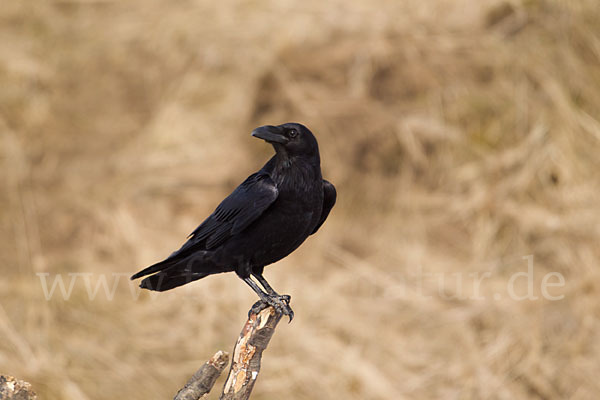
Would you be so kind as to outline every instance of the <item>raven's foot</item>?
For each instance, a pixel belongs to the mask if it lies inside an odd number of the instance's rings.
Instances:
[[[292,296],[286,295],[272,295],[267,298],[267,302],[274,307],[278,311],[289,317],[288,323],[291,322],[294,316],[294,313],[289,304]]]
[[[275,295],[266,296],[262,299],[256,302],[252,307],[248,315],[254,313],[256,314],[268,307],[273,306],[276,310],[278,312],[288,316],[289,318],[289,322],[291,322],[294,316],[294,312],[289,305],[291,298],[289,295],[279,295],[275,294]]]

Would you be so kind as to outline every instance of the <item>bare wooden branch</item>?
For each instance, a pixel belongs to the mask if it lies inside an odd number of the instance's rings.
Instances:
[[[36,400],[37,398],[36,394],[29,383],[19,380],[11,376],[5,375],[0,375],[0,399],[9,400]]]
[[[216,354],[197,371],[190,379],[183,388],[181,388],[173,400],[198,400],[206,397],[214,385],[217,379],[225,368],[229,361],[229,354],[220,350]]]
[[[222,400],[245,400],[249,398],[259,372],[260,368],[262,353],[266,348],[274,332],[276,326],[281,319],[283,314],[271,306],[266,307],[260,307],[261,302],[258,302],[252,307],[247,320],[234,347],[233,356],[230,370],[220,398]]]
[[[248,318],[235,344],[230,370],[220,398],[222,400],[247,400],[251,393],[260,369],[262,353],[266,348],[273,334],[276,327],[284,314],[272,307],[260,301],[255,303],[248,314]],[[229,360],[228,353],[219,350],[206,364],[202,366],[177,394],[173,400],[197,400],[205,398],[210,391]]]

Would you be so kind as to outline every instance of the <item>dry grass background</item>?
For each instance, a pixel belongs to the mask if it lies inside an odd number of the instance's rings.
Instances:
[[[111,301],[101,292],[91,301],[81,279],[67,302],[58,293],[46,302],[38,274],[90,273],[93,284],[104,274],[130,273],[167,255],[214,208],[218,201],[270,156],[272,150],[248,134],[258,124],[302,121],[314,130],[320,142],[325,176],[338,186],[339,202],[324,228],[297,252],[265,273],[276,289],[292,295],[297,319],[280,327],[267,351],[254,399],[514,399],[594,399],[600,391],[600,216],[598,207],[600,180],[600,10],[596,0],[428,1],[223,1],[5,1],[0,9],[0,147],[2,189],[0,193],[0,370],[30,381],[44,399],[168,399],[216,349],[230,350],[255,295],[233,275],[221,275],[157,297],[144,293],[135,301],[123,276]],[[517,301],[506,296],[506,284],[514,273],[527,270],[526,255],[534,255],[536,300]],[[541,298],[539,288],[542,275],[554,271],[563,274],[566,285],[551,292],[566,296],[558,302]],[[491,274],[481,285],[482,299],[470,299],[474,273]],[[456,283],[457,272],[465,276],[462,290]]]

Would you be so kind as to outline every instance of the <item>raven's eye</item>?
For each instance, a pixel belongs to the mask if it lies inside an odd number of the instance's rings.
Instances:
[[[295,138],[298,134],[298,132],[294,129],[290,129],[292,130],[288,131],[288,134],[290,138]]]

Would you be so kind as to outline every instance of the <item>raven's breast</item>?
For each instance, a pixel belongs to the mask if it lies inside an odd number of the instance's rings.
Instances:
[[[300,193],[281,192],[277,200],[262,214],[260,218],[249,226],[242,234],[232,237],[225,245],[223,255],[233,264],[247,263],[256,266],[264,266],[280,260],[288,255],[301,245],[310,234],[318,222],[321,212],[323,199],[322,188],[316,188]]]
[[[319,218],[321,211],[321,207],[317,201],[319,196],[310,196],[315,197],[313,201],[309,201],[305,198],[300,201],[297,199],[293,202],[286,202],[283,198],[280,203],[275,203],[273,208],[264,219],[273,221],[273,224],[257,224],[257,233],[262,237],[260,249],[256,249],[252,257],[252,265],[267,265],[275,262],[287,256],[303,243],[313,229]],[[274,229],[267,229],[270,225]]]

